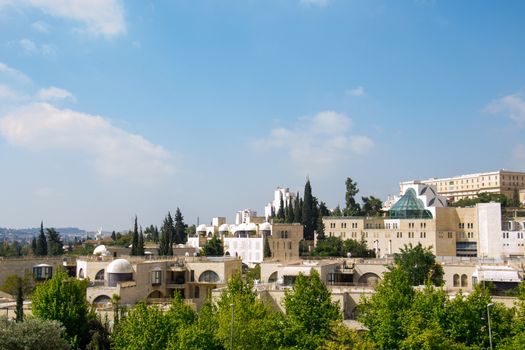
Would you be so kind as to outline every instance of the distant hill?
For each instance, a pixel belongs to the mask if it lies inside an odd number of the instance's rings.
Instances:
[[[38,235],[40,231],[40,227],[34,228],[24,228],[20,229],[4,228],[0,227],[0,235],[5,235],[28,236],[34,236]],[[64,228],[55,228],[57,232],[58,232],[62,235],[76,235],[80,236],[82,235],[86,235],[87,231],[74,227],[66,227]]]

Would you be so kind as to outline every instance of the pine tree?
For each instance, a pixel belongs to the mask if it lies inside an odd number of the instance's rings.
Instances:
[[[304,240],[314,240],[315,219],[316,219],[313,215],[313,207],[314,203],[313,200],[312,191],[309,179],[308,178],[305,187],[304,192],[304,196],[302,208],[302,223],[304,227]]]
[[[159,232],[157,226],[155,226],[153,231],[152,232],[152,238],[155,243],[158,243],[159,241]]]
[[[172,246],[172,242],[171,238],[173,237],[175,231],[174,226],[173,219],[169,211],[168,214],[164,220],[163,225],[160,230],[159,247],[159,255],[164,256],[169,255],[173,255]]]
[[[182,244],[186,243],[187,239],[187,236],[185,231],[186,225],[184,224],[183,217],[179,208],[176,209],[175,220],[175,228],[174,233],[175,231],[174,243],[177,244]]]
[[[43,224],[43,220],[41,223],[40,233],[37,239],[36,246],[36,255],[39,256],[46,256],[48,252],[48,248],[46,236],[44,232]]]
[[[131,255],[134,256],[139,255],[138,253],[139,247],[138,249],[139,241],[139,236],[137,220],[137,216],[135,216],[134,224],[134,228],[132,238],[132,242]]]
[[[344,215],[349,216],[357,216],[361,215],[361,209],[360,204],[356,202],[355,197],[359,191],[357,187],[357,183],[353,181],[349,176],[345,181],[346,191],[345,198],[346,206]]]

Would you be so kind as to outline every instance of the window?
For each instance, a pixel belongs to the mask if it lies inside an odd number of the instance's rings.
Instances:
[[[461,286],[463,287],[467,287],[468,285],[468,279],[466,274],[463,274],[461,277]]]
[[[420,238],[426,238],[426,232],[421,232],[420,234]]]
[[[46,266],[37,266],[33,267],[33,276],[35,280],[43,280],[48,279],[52,277],[52,266],[44,265]]]
[[[460,278],[458,274],[454,274],[453,279],[453,287],[459,287],[460,285]]]
[[[448,238],[451,239],[453,238],[453,236],[452,232],[448,232]]]
[[[200,297],[200,290],[199,286],[195,286],[194,293],[194,298],[197,299]]]
[[[199,277],[199,282],[211,282],[215,283],[220,281],[220,279],[217,273],[213,271],[209,270],[205,270]]]
[[[161,280],[162,272],[161,270],[155,270],[151,272],[151,284],[154,285],[159,285],[161,284]]]

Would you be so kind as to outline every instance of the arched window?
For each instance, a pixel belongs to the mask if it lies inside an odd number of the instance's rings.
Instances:
[[[466,274],[463,274],[461,277],[461,286],[463,287],[467,287],[468,285],[468,278]]]
[[[460,278],[458,274],[454,274],[453,279],[453,286],[455,287],[459,287],[460,285]]]
[[[99,271],[98,271],[95,276],[95,280],[104,280],[104,276],[105,270],[103,269]]]
[[[278,278],[278,272],[276,271],[272,273],[268,279],[268,282],[271,283],[276,282]]]
[[[208,282],[215,283],[220,281],[220,279],[217,273],[211,270],[205,270],[199,277],[199,282]]]
[[[81,268],[80,268],[78,277],[81,279],[85,278],[84,277],[84,270]]]

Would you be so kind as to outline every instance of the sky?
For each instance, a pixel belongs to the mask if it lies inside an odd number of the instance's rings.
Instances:
[[[233,223],[236,211],[250,207],[262,214],[278,185],[302,193],[306,179],[310,178],[314,195],[331,207],[344,203],[346,177],[358,182],[359,196],[385,197],[399,192],[399,181],[508,169],[525,172],[525,2],[413,0],[400,1],[376,0],[178,0],[150,1],[88,0],[0,0],[0,227],[37,227],[42,219],[47,227],[75,226],[88,230],[128,230],[137,214],[140,225],[160,225],[167,212],[180,208],[188,224],[211,222],[212,217],[223,216]]]

